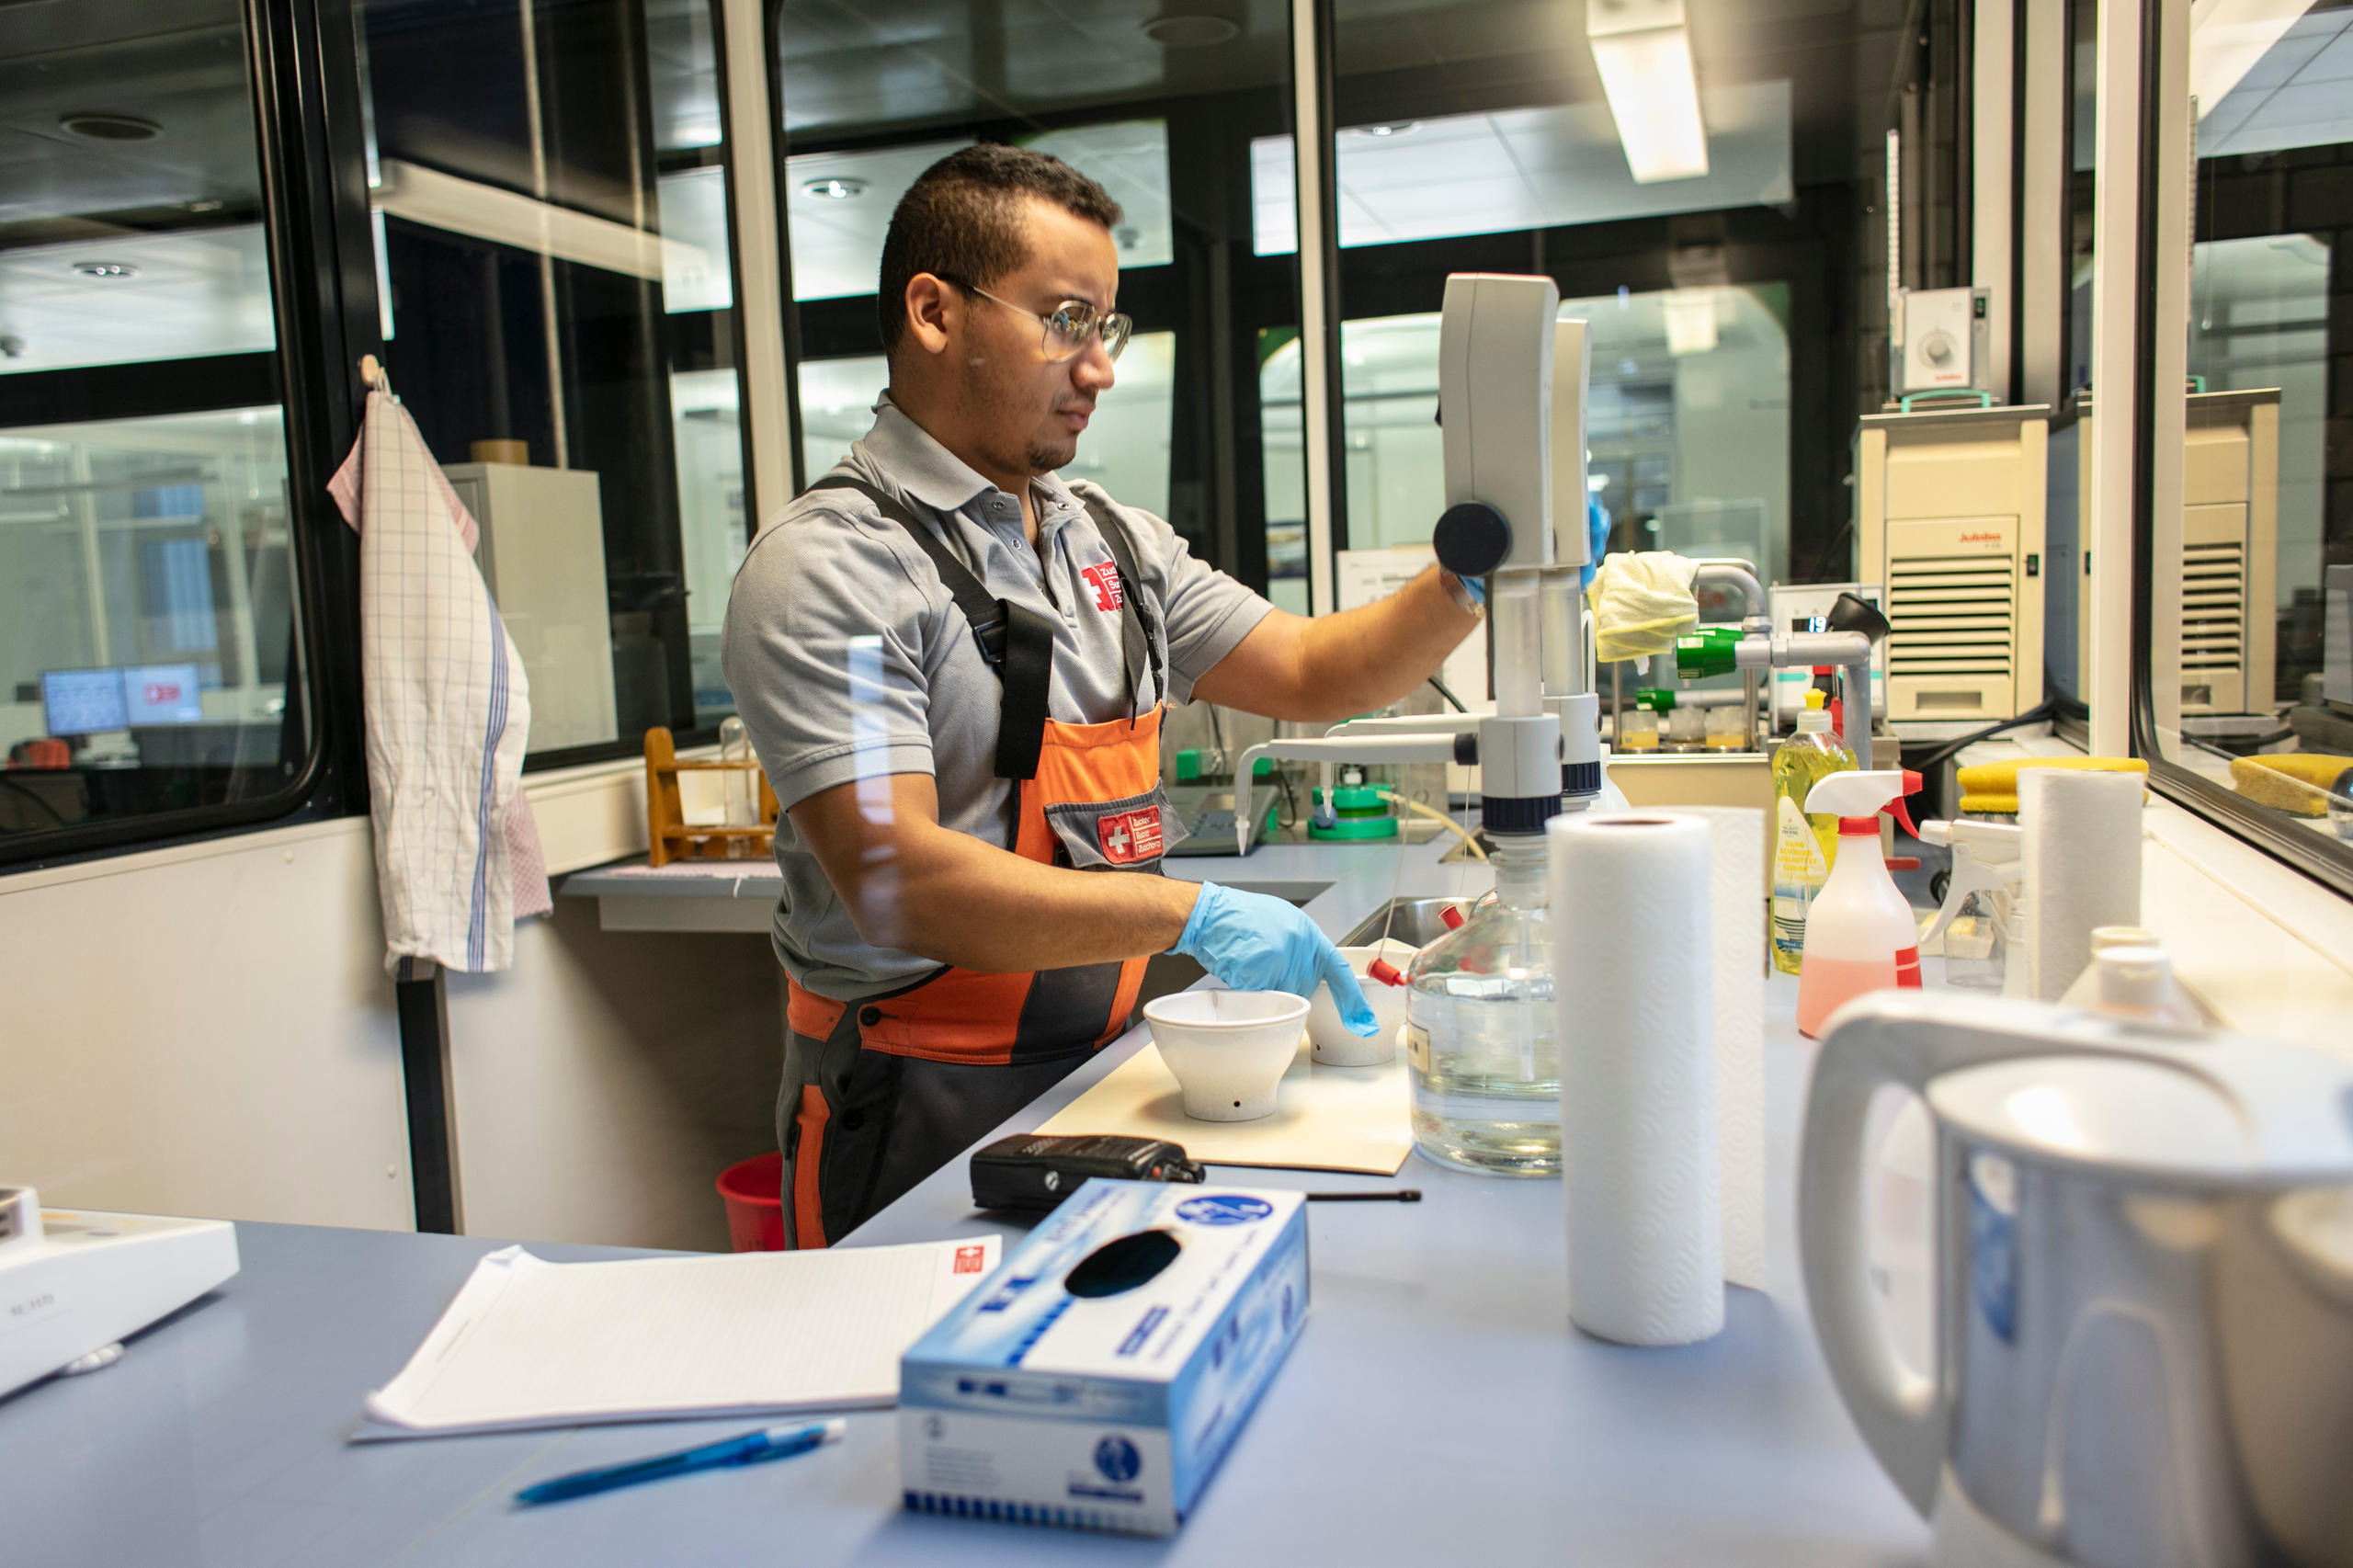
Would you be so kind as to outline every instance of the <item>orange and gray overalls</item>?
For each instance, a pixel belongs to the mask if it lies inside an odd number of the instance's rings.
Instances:
[[[983,973],[945,964],[914,983],[849,1003],[820,995],[788,981],[786,1068],[778,1111],[788,1244],[825,1246],[949,1162],[1129,1027],[1148,960],[1143,958],[1017,973]],[[1092,870],[1156,873],[1174,824],[1159,776],[1160,705],[1136,717],[1085,725],[1047,717],[1053,645],[1052,624],[1030,609],[996,597],[897,496],[845,475],[812,486],[857,490],[907,531],[932,562],[1003,685],[995,772],[1011,782],[1007,848],[1030,860]],[[1167,668],[1162,633],[1143,601],[1130,539],[1108,509],[1090,501],[1087,508],[1119,570],[1123,654],[1131,695],[1144,668],[1165,693]]]

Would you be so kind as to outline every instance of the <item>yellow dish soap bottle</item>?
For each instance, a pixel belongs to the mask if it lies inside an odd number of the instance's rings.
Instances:
[[[1802,806],[1815,784],[1832,773],[1857,769],[1857,762],[1832,733],[1822,691],[1813,688],[1805,693],[1806,709],[1798,717],[1797,733],[1777,750],[1772,767],[1775,820],[1770,938],[1774,965],[1781,973],[1800,973],[1807,911],[1824,885],[1836,858],[1838,821],[1835,814],[1805,814]]]

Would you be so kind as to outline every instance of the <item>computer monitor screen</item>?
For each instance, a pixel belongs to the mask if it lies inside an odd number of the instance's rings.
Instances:
[[[129,726],[193,723],[202,721],[199,666],[193,664],[129,666],[122,671],[123,702]]]
[[[44,672],[41,678],[46,728],[51,736],[86,735],[127,729],[128,722],[122,670],[117,667]]]

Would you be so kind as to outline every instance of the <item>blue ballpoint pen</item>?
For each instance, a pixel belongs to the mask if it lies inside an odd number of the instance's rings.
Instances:
[[[579,1497],[640,1483],[709,1469],[747,1465],[797,1456],[842,1438],[847,1423],[836,1418],[803,1426],[767,1428],[693,1449],[624,1464],[574,1472],[528,1487],[515,1494],[517,1504],[532,1505]]]

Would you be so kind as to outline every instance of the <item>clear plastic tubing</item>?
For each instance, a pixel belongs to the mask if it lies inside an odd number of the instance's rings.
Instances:
[[[1497,897],[1462,926],[1422,950],[1410,968],[1406,1031],[1415,1139],[1426,1156],[1459,1167],[1498,1175],[1553,1176],[1561,1170],[1558,1052],[1553,1033],[1552,975],[1546,893],[1547,855],[1543,837],[1499,836],[1493,857]]]

